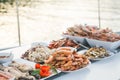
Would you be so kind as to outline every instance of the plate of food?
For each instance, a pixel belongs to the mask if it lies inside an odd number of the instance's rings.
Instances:
[[[14,76],[7,72],[5,72],[1,70],[0,71],[0,80],[14,80],[16,78]]]
[[[112,51],[113,50],[114,50],[120,46],[120,35],[112,31],[112,30],[108,28],[102,29],[94,26],[84,25],[86,26],[82,25],[76,25],[72,27],[69,27],[65,33],[63,33],[63,37],[67,37],[74,40],[78,41],[82,43],[85,42],[85,43],[87,42],[91,47],[98,46],[102,46],[107,49]]]
[[[107,49],[107,50],[111,50],[112,51],[119,47],[120,45],[120,40],[112,42],[108,41],[105,41],[93,39],[86,38],[86,40],[91,47],[98,46],[98,47],[101,46]]]
[[[0,63],[3,63],[8,62],[12,60],[14,55],[10,52],[0,52]]]
[[[31,48],[24,52],[22,56],[20,57],[23,59],[24,59],[35,62],[41,62],[48,58],[50,56],[48,55],[52,55],[50,54],[54,51],[50,49],[46,46],[42,45],[38,45],[38,46],[31,47]]]
[[[72,40],[68,38],[61,38],[63,39],[55,40],[51,41],[48,46],[50,49],[55,49],[61,47],[67,47],[80,48],[81,46],[76,43]]]
[[[63,37],[65,37],[66,39],[66,37],[77,41],[83,43],[81,44],[86,44],[86,40],[85,39],[89,37],[90,35],[91,37],[91,33],[96,31],[100,29],[99,28],[95,26],[87,25],[74,25],[74,26],[67,28],[66,32],[63,33]]]
[[[16,60],[6,63],[0,66],[0,70],[3,70],[1,71],[9,73],[14,76],[15,76],[15,79],[18,80],[43,80],[51,77],[56,75],[57,74],[61,72],[62,71],[59,71],[52,66],[50,65],[46,65],[48,64],[40,65],[42,64],[32,62],[27,60],[21,59],[16,59]]]
[[[46,63],[51,65],[54,66],[54,67],[62,72],[72,72],[81,70],[85,68],[89,65],[90,65],[90,62],[87,57],[81,54],[79,54],[74,50],[69,50],[68,48],[64,49],[66,48],[62,49],[59,49],[52,53],[52,55],[45,61]]]
[[[109,51],[102,47],[93,47],[87,50],[82,50],[77,53],[82,54],[83,54],[90,60],[95,61],[104,59],[112,57],[114,54],[113,52]]]
[[[86,37],[86,40],[91,47],[98,46],[102,46],[107,49],[110,50],[114,50],[120,46],[120,35],[112,31],[111,29],[107,28],[105,29],[98,29],[97,31],[93,32],[92,31],[91,37],[90,35],[87,39]]]

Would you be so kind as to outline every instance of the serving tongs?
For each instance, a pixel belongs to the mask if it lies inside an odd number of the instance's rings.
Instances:
[[[37,62],[35,63],[41,64],[43,64],[41,65],[45,64],[45,61],[39,61],[41,62]]]
[[[115,54],[120,53],[120,47],[119,47],[116,49],[111,51]]]
[[[88,49],[90,48],[80,43],[75,40],[73,40],[75,43],[81,46],[86,49]],[[78,47],[77,49],[79,49]]]

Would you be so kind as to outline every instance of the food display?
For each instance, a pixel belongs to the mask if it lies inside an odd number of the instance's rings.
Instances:
[[[68,39],[70,38],[64,38],[62,39],[54,41],[56,40],[54,40],[50,43],[48,47],[51,49],[57,48],[60,47],[72,47],[76,48],[81,47],[79,45],[74,42],[75,41]]]
[[[24,72],[21,70],[16,66],[0,66],[0,70],[3,70],[1,71],[6,72],[14,76],[15,78],[15,80],[24,80],[22,79],[27,80],[35,80],[35,78],[27,73],[27,72],[28,71]],[[13,63],[11,64],[16,64],[14,63]],[[17,63],[16,63],[17,65],[19,64]],[[24,65],[25,65],[25,64],[24,63]]]
[[[35,42],[31,44],[31,48],[26,47],[28,50],[24,52],[20,51],[24,54],[20,54],[20,59],[16,60],[18,59],[12,58],[17,56],[13,56],[14,50],[13,53],[0,53],[0,80],[43,80],[48,79],[51,77],[55,76],[56,74],[59,75],[59,73],[63,72],[72,72],[81,70],[81,74],[82,73],[82,69],[86,68],[91,62],[92,64],[92,59],[94,61],[102,60],[110,57],[115,54],[114,51],[116,48],[120,46],[119,44],[120,42],[120,35],[119,35],[115,33],[111,30],[107,28],[105,29],[101,29],[94,26],[90,26],[86,25],[85,26],[81,25],[75,25],[75,26],[68,28],[66,32],[62,34],[66,35],[62,37],[65,37],[63,38],[58,40],[54,40],[49,43],[41,42]],[[16,52],[15,55],[17,55],[17,51],[14,52]],[[111,52],[112,50],[113,52],[113,53]]]
[[[113,42],[120,40],[120,35],[115,33],[111,30],[107,28],[106,29],[102,29],[92,26],[84,25],[86,26],[80,25],[76,25],[72,27],[69,27],[65,33],[62,33],[66,35],[77,36],[84,37],[94,39],[100,40],[104,41]]]
[[[35,69],[34,70],[30,70],[29,73],[29,74],[33,76],[37,79],[40,79],[48,77],[54,74],[57,74],[58,73],[56,69],[55,68],[51,66],[46,64],[42,65],[38,63],[35,64]]]
[[[33,47],[25,52],[22,56],[23,59],[29,60],[35,62],[39,62],[43,61],[48,58],[48,57],[51,53],[52,51],[48,48],[46,46],[38,45],[40,46]]]
[[[79,25],[75,25],[75,26],[67,28],[67,31],[64,33],[63,34],[67,35],[65,34],[75,36],[87,37],[93,32],[97,30],[99,30],[99,28],[91,26],[87,26]]]
[[[8,58],[13,54],[9,53],[0,53],[0,59],[4,59]]]
[[[105,48],[101,47],[94,47],[90,48],[90,49],[86,51],[84,55],[88,57],[88,59],[92,60],[100,58],[104,58],[110,56],[110,55]]]
[[[107,28],[105,29],[100,29],[93,33],[91,34],[93,35],[88,37],[90,38],[104,41],[113,42],[120,40],[120,35],[116,33],[115,33],[111,30]]]
[[[14,55],[11,53],[4,52],[0,53],[0,63],[3,63],[8,62],[12,60]]]
[[[3,80],[4,80],[3,78],[4,76],[5,80],[6,80],[10,80],[8,79],[14,76],[15,79],[13,80],[38,80],[42,79],[45,80],[43,79],[52,75],[54,75],[58,73],[57,71],[53,66],[49,65],[46,64],[42,65],[38,63],[32,63],[28,65],[27,63],[28,62],[24,63],[25,62],[25,60],[23,60],[24,62],[22,63],[15,61],[10,62],[12,63],[7,63],[9,64],[5,66],[1,65],[0,64],[0,80],[2,79]],[[34,64],[34,68],[33,66]]]
[[[14,79],[13,75],[9,74],[11,73],[5,72],[0,70],[0,80],[8,80],[12,79],[10,80]]]
[[[7,58],[10,56],[0,56],[0,59]]]
[[[70,50],[67,48],[68,49],[62,48],[57,50],[53,53],[52,54],[48,59],[47,61],[46,59],[46,63],[48,64],[52,64],[51,65],[56,67],[54,68],[60,69],[62,71],[72,71],[80,69],[87,66],[89,63],[89,59],[88,61],[87,57],[83,56],[85,55],[77,54],[78,53],[74,50]]]
[[[41,78],[48,77],[53,74],[57,74],[59,72],[54,68],[56,67],[46,64],[42,65],[38,63],[35,64],[35,69],[37,69],[30,72],[30,74],[37,74],[33,72],[37,71],[36,70],[39,71],[39,74]]]
[[[11,67],[15,67],[21,71],[24,72],[26,72],[34,69],[32,67],[25,64],[22,64],[15,61],[12,61],[12,63],[8,65]]]

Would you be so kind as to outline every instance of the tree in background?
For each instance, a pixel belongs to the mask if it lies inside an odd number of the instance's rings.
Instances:
[[[10,8],[12,7],[16,7],[16,1],[18,1],[19,5],[20,6],[24,7],[27,6],[31,6],[32,4],[32,0],[0,0],[0,13],[7,13]]]

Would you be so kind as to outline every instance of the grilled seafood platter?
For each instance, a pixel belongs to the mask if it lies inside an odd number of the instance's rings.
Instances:
[[[35,77],[28,74],[28,71],[33,69],[33,68],[24,64],[20,64],[14,61],[10,64],[11,65],[5,66],[0,65],[0,70],[4,72],[8,73],[15,77],[15,79],[13,80],[24,80],[22,79],[27,80],[35,80]]]
[[[53,51],[48,48],[48,47],[41,45],[33,47],[32,48],[28,50],[23,54],[21,58],[31,61],[35,62],[39,62],[43,61],[48,58],[48,57],[51,53]]]
[[[65,72],[69,71],[67,72],[72,71],[73,71],[86,67],[90,62],[87,57],[81,54],[76,54],[78,53],[74,50],[69,49],[71,48],[67,49],[69,48],[61,48],[59,49],[58,49],[54,52],[53,52],[51,56],[48,56],[50,57],[46,60],[44,61],[48,64],[52,64],[51,65],[56,67],[54,68],[56,68],[64,72],[65,70]]]
[[[100,60],[105,59],[114,55],[115,54],[111,52],[102,47],[93,47],[87,50],[82,50],[77,53],[79,53],[84,55],[90,60]]]
[[[94,48],[90,48],[90,49],[86,51],[85,56],[86,56],[90,59],[102,58],[110,56],[105,48],[99,47],[92,47]]]
[[[87,37],[92,34],[91,33],[91,32],[99,30],[99,28],[92,26],[87,26],[79,25],[75,25],[66,29],[68,30],[62,34],[66,34],[64,35],[68,34],[66,35],[78,36],[83,37]]]
[[[55,40],[57,41],[53,40],[52,42],[49,42],[51,43],[47,46],[51,49],[62,47],[72,47],[77,48],[81,46],[77,44],[72,40],[68,38],[62,38],[64,39]]]
[[[14,79],[12,79],[13,80],[38,80],[43,79],[43,80],[47,78],[48,77],[52,76],[58,73],[58,72],[53,66],[45,64],[41,65],[42,64],[31,62],[23,59],[20,59],[13,61],[9,63],[6,63],[2,65],[0,65],[0,76],[0,80],[3,79],[1,80],[5,80],[2,78],[1,77],[5,77],[5,79],[6,80],[11,80],[11,79],[7,79],[10,78],[13,76],[14,76]]]
[[[65,33],[62,34],[67,35],[75,36],[84,37],[92,39],[100,40],[104,41],[113,42],[120,40],[120,35],[116,33],[115,33],[111,30],[109,28],[103,29],[98,28],[94,26],[84,25],[86,26],[80,25],[76,25],[72,27],[69,27]]]

